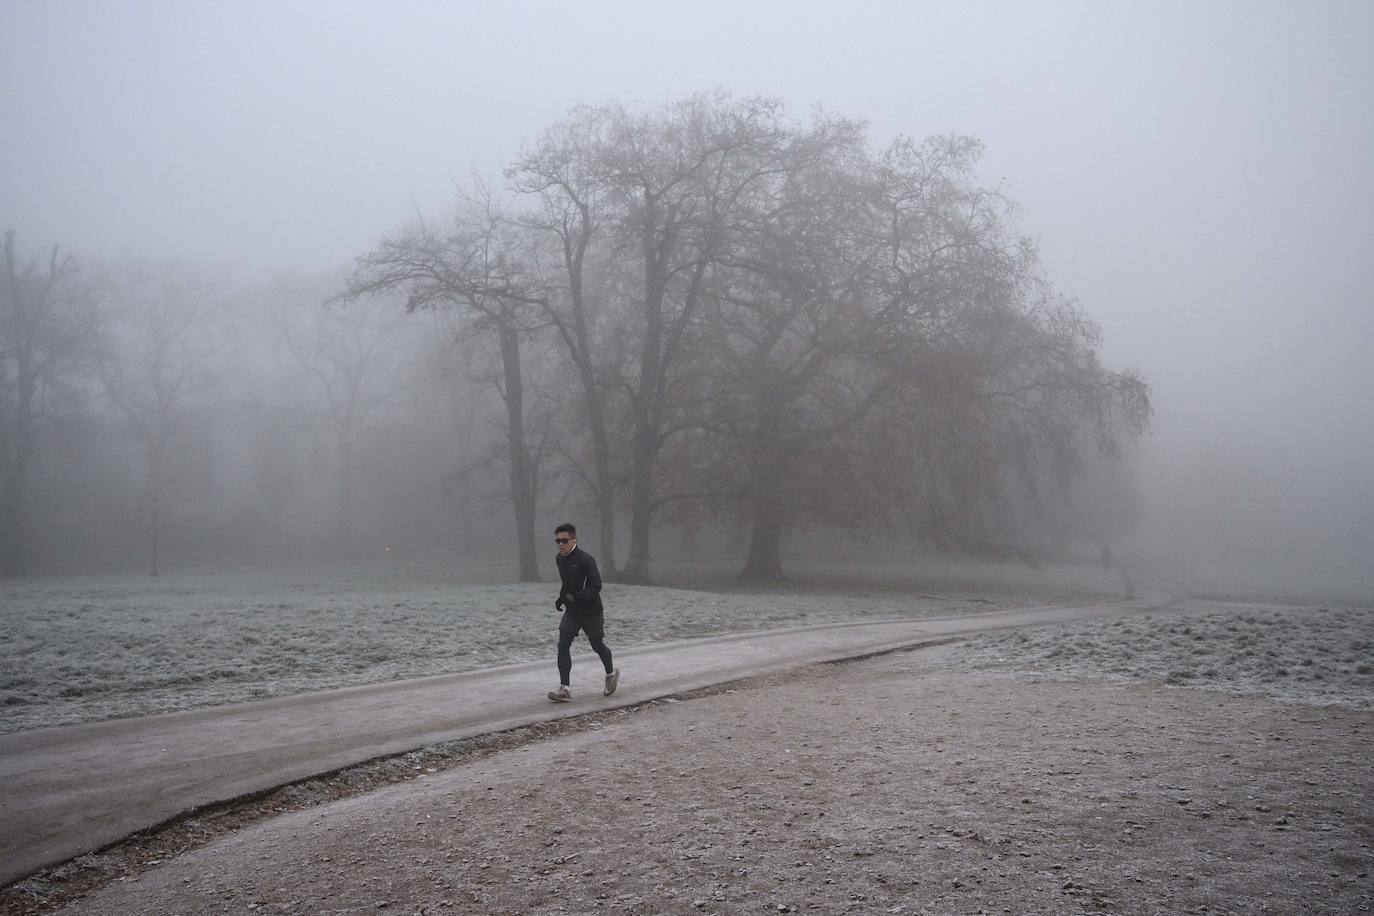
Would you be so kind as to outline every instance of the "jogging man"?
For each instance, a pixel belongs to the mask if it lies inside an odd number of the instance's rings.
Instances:
[[[560,687],[547,693],[550,700],[556,702],[570,702],[571,647],[580,629],[585,632],[590,645],[600,658],[605,669],[604,696],[611,696],[618,686],[619,670],[613,666],[611,652],[604,642],[604,610],[600,595],[602,582],[596,560],[578,547],[575,525],[564,523],[555,528],[555,540],[558,550],[556,561],[561,581],[561,589],[554,606],[563,613],[560,622],[557,661],[560,679]]]

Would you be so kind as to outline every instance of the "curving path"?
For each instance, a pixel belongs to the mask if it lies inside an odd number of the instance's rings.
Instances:
[[[600,696],[600,667],[590,655],[578,657],[571,704],[550,704],[544,696],[552,680],[552,660],[169,714],[0,735],[0,884],[8,884],[44,868],[108,846],[130,835],[206,805],[223,802],[383,756],[598,709],[630,705],[750,676],[910,647],[1002,629],[1038,626],[1155,610],[1178,603],[1169,595],[1155,595],[1131,601],[1079,606],[1029,607],[950,617],[813,626],[703,638],[616,652],[623,675],[615,697]]]

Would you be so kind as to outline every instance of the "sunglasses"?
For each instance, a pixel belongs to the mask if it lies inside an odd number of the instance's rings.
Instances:
[[[555,542],[558,544],[564,544],[569,543],[573,540],[571,538],[564,537],[560,538],[555,538]]]

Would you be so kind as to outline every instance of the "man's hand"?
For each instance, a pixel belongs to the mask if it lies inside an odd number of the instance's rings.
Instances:
[[[556,610],[561,612],[565,610],[565,602],[562,596],[555,599],[554,605]]]

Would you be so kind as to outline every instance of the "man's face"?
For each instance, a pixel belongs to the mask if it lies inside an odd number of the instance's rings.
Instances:
[[[555,540],[560,555],[566,555],[572,551],[576,545],[576,538],[572,535],[566,532],[559,532],[555,534]]]

